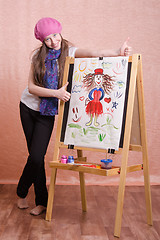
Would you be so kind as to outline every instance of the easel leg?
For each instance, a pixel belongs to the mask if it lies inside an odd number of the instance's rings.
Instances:
[[[80,172],[79,173],[80,183],[81,195],[82,209],[85,213],[87,210],[86,196],[85,185],[84,173]],[[83,150],[77,150],[77,155],[78,157],[82,157],[83,156],[82,151]]]
[[[121,227],[122,220],[123,208],[124,197],[125,189],[125,185],[126,173],[123,171],[126,171],[122,169],[120,173],[121,174],[120,177],[119,187],[117,203],[116,218],[115,223],[114,236],[116,237],[120,237]]]
[[[81,191],[81,195],[82,209],[85,213],[87,210],[86,198],[85,185],[84,173],[80,172],[79,171],[80,185]]]
[[[53,170],[52,168],[51,177],[49,189],[48,200],[46,214],[46,220],[51,221],[52,214],[53,204],[54,197],[55,187],[56,177],[57,169],[54,168]]]
[[[149,170],[148,152],[147,141],[146,125],[145,116],[145,109],[143,89],[143,82],[142,63],[142,57],[140,54],[139,59],[138,69],[137,80],[138,93],[139,105],[139,111],[141,131],[141,139],[142,147],[143,165],[144,180],[145,190],[146,207],[147,215],[147,222],[149,225],[153,225],[152,218],[152,214],[151,195],[150,189]]]
[[[149,173],[149,169],[148,162],[145,158],[143,165],[144,180],[145,188],[145,196],[146,204],[147,218],[147,222],[149,225],[153,225],[152,216],[152,210],[151,197],[150,186]]]
[[[135,95],[136,81],[137,71],[138,59],[138,55],[134,55],[132,61],[132,66],[130,80],[129,92],[128,99],[128,103],[126,116],[125,131],[123,145],[122,160],[122,164],[120,174],[120,179],[118,197],[117,204],[116,217],[114,233],[114,236],[119,237],[120,237],[121,227],[122,218],[123,206],[124,198],[125,186],[127,169],[128,155],[129,151],[129,147],[131,132],[131,126],[133,114],[134,101]]]

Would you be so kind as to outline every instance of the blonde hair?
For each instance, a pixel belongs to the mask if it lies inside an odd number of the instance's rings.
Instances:
[[[48,53],[49,49],[44,42],[43,42],[41,47],[35,50],[37,52],[33,55],[32,59],[33,69],[33,78],[34,82],[36,85],[44,87],[43,81],[45,72],[45,59]],[[68,55],[68,50],[69,48],[68,41],[62,38],[62,36],[61,35],[62,40],[61,45],[61,53],[59,59],[58,57],[59,72],[58,87],[59,89],[62,85],[63,76],[65,60]]]

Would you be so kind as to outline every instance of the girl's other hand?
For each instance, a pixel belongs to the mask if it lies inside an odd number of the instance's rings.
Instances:
[[[57,93],[57,98],[58,98],[63,101],[66,102],[70,99],[71,94],[70,93],[66,91],[66,88],[69,83],[67,82],[66,84],[59,89],[57,91],[58,95]]]
[[[129,39],[131,38],[128,37],[126,41],[125,41],[120,49],[120,55],[123,56],[128,56],[132,54],[132,47],[128,45]]]

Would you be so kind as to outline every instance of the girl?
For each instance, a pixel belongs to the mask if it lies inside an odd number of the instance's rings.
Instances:
[[[36,25],[34,31],[36,39],[40,40],[42,43],[41,47],[37,50],[33,56],[28,81],[28,88],[25,89],[22,95],[20,103],[20,112],[21,120],[24,132],[26,138],[29,155],[25,166],[17,187],[18,203],[18,207],[21,209],[28,208],[27,199],[26,199],[29,189],[33,183],[34,186],[36,207],[29,212],[34,215],[39,215],[46,209],[48,196],[46,184],[46,178],[44,164],[44,160],[54,124],[55,117],[58,113],[58,99],[59,99],[65,102],[70,99],[70,93],[65,90],[68,83],[62,86],[63,72],[66,56],[79,57],[91,57],[108,56],[129,55],[131,52],[131,47],[128,46],[128,39],[119,50],[113,51],[109,50],[97,51],[78,49],[70,45],[68,41],[64,39],[61,34],[62,26],[57,20],[50,18],[41,18]]]

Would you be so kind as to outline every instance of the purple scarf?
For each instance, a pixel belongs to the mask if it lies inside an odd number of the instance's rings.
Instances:
[[[45,65],[46,69],[44,77],[44,87],[50,89],[57,89],[58,87],[58,66],[57,61],[61,53],[61,49],[57,50],[51,49],[49,49],[49,52],[45,60]],[[54,97],[43,97],[41,98],[40,107],[40,114],[42,115],[53,116],[58,114],[58,99]]]

